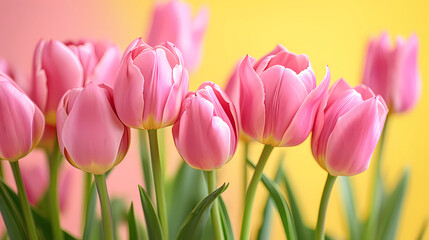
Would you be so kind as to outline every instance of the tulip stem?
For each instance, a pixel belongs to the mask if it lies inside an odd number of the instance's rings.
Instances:
[[[328,174],[325,185],[320,204],[318,219],[316,229],[316,240],[324,240],[325,238],[325,219],[330,195],[337,176],[333,176],[328,173]]]
[[[158,143],[157,130],[155,129],[149,129],[148,132],[151,158],[154,181],[155,190],[157,206],[158,214],[163,230],[164,235],[164,239],[168,240],[168,232],[167,215],[165,195],[164,188],[163,177]]]
[[[252,178],[246,193],[245,200],[244,210],[241,229],[241,235],[240,240],[248,240],[250,236],[250,228],[252,209],[258,183],[259,183],[263,172],[263,169],[274,147],[270,145],[265,145],[265,146],[262,152],[259,160],[257,164]]]
[[[143,173],[146,190],[150,199],[154,199],[152,198],[153,192],[153,184],[152,165],[150,159],[148,145],[148,140],[147,131],[145,130],[139,130],[139,140],[140,156]]]
[[[390,115],[388,114],[386,118],[384,127],[380,138],[377,155],[377,158],[375,162],[375,166],[373,182],[372,197],[371,205],[370,209],[371,209],[366,225],[365,234],[363,239],[373,239],[377,228],[379,215],[380,213],[380,208],[382,203],[383,189],[383,180],[381,174],[381,168],[383,155],[383,151],[385,143],[387,129]]]
[[[223,240],[223,236],[220,217],[218,205],[218,203],[216,199],[213,203],[211,210],[211,218],[214,232],[216,240]],[[207,181],[208,189],[209,194],[216,190],[216,174],[215,170],[211,171],[207,171],[205,172]]]
[[[249,142],[245,141],[247,142],[244,142],[244,150],[243,154],[244,158],[243,167],[243,195],[245,198],[247,187],[248,181],[247,164],[249,149]],[[243,202],[245,200],[244,198]]]
[[[49,164],[49,171],[50,175],[49,182],[48,197],[49,209],[49,213],[51,224],[52,237],[54,239],[63,240],[63,233],[61,229],[60,222],[59,204],[58,193],[58,177],[59,165],[62,157],[61,153],[57,144],[54,147],[54,148],[48,158]]]
[[[103,228],[104,234],[104,239],[109,240],[113,240],[113,224],[112,219],[110,202],[107,188],[106,183],[105,175],[104,174],[98,175],[94,174],[95,182],[99,197],[101,207],[102,219]]]
[[[26,192],[24,186],[20,170],[18,161],[14,161],[16,162],[10,162],[17,188],[18,192],[18,195],[21,205],[29,236],[28,236],[30,240],[34,240],[38,239],[36,228],[31,209]]]

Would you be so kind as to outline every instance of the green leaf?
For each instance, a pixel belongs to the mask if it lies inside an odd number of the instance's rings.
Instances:
[[[340,178],[341,196],[343,204],[344,210],[347,216],[347,221],[349,233],[349,239],[352,240],[357,240],[361,239],[361,235],[360,234],[362,230],[360,226],[360,223],[356,213],[356,206],[354,200],[355,198],[353,193],[353,189],[349,177],[342,177],[344,178]]]
[[[425,220],[420,231],[417,239],[419,240],[423,240],[427,226],[428,220]]]
[[[139,185],[139,190],[140,194],[141,202],[143,208],[149,239],[155,239],[160,240],[164,239],[160,222],[158,218],[152,203],[148,195],[144,189],[140,186]]]
[[[207,194],[207,187],[205,183],[204,176],[200,170],[197,170],[190,167],[181,159],[182,164],[175,176],[169,183],[166,190],[169,234],[170,239],[174,239],[177,235],[182,225],[186,218],[193,209]]]
[[[9,236],[12,240],[17,239],[26,239],[26,232],[25,223],[20,208],[16,205],[20,202],[14,202],[12,198],[6,188],[6,186],[1,179],[0,188],[0,208],[7,231]]]
[[[234,240],[234,235],[232,225],[229,216],[227,208],[222,196],[219,196],[218,200],[219,204],[220,218],[221,218],[223,233],[225,240]]]
[[[259,230],[257,239],[262,240],[270,239],[271,228],[272,224],[272,216],[273,212],[272,205],[274,204],[272,199],[270,195],[268,195],[263,214],[263,218],[260,229]],[[278,170],[275,176],[274,180],[277,184],[279,182],[281,177],[283,166],[283,159],[280,159]]]
[[[305,238],[302,239],[307,239],[312,240],[316,238],[316,233],[315,229],[310,229],[312,228],[305,227],[304,230]],[[327,234],[325,234],[325,240],[334,240],[335,238],[331,236],[330,236]]]
[[[395,188],[392,192],[384,201],[381,212],[379,228],[378,229],[378,239],[394,239],[395,237],[400,215],[405,197],[410,175],[410,170],[406,169],[404,172],[402,177]]]
[[[138,239],[138,232],[135,218],[134,211],[133,202],[131,202],[131,204],[130,208],[128,212],[128,223],[129,235],[129,239],[132,240]]]
[[[198,204],[187,217],[180,230],[177,239],[180,240],[187,240],[200,239],[212,205],[215,199],[228,188],[228,184],[223,183],[223,185],[211,193],[205,198],[201,201]]]
[[[281,218],[286,236],[288,240],[293,240],[297,239],[297,235],[295,226],[291,211],[289,206],[285,198],[281,192],[277,184],[268,178],[263,174],[262,177],[262,181],[266,187],[274,201]],[[249,161],[247,162],[254,168],[254,164]]]
[[[287,174],[283,171],[282,170],[281,174],[282,179],[285,184],[286,191],[289,201],[292,213],[293,218],[295,225],[297,233],[298,239],[307,239],[308,237],[305,230],[306,226],[301,215],[301,212],[293,190],[289,179],[287,178]]]
[[[118,227],[121,222],[121,221],[126,222],[127,222],[128,215],[126,205],[124,202],[124,200],[119,198],[112,198],[111,202],[112,218],[113,223],[114,239],[118,239]]]
[[[0,204],[0,208],[4,208],[2,207],[5,206],[11,207],[11,209],[15,209],[19,215],[22,220],[22,224],[24,221],[22,218],[22,212],[18,197],[16,193],[11,189],[0,179],[0,198],[8,199],[7,201],[7,205]],[[41,239],[52,239],[51,233],[52,235],[51,226],[49,220],[41,213],[36,209],[32,206],[32,212],[38,233]],[[77,240],[67,232],[63,231],[63,235],[65,240]],[[12,234],[9,231],[8,229],[8,234]],[[19,239],[27,239],[25,238],[16,238]],[[12,238],[10,235],[11,239],[16,239]],[[2,212],[3,215],[3,209]]]

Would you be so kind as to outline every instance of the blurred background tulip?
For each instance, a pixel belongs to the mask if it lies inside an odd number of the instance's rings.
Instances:
[[[364,171],[368,168],[372,155],[382,132],[388,109],[382,97],[376,95],[368,88],[364,84],[352,89],[342,78],[333,85],[329,91],[329,95],[325,102],[321,105],[317,115],[312,137],[312,149],[314,157],[321,167],[334,176],[349,176],[358,174]]]
[[[152,47],[145,43],[139,38],[132,42],[128,47],[124,54],[114,89],[114,101],[119,117],[127,126],[140,129],[156,129],[165,127],[173,124],[179,113],[182,101],[188,89],[189,79],[187,70],[183,67],[183,61],[181,53],[177,47],[172,43],[166,42],[158,46]]]
[[[385,100],[389,108],[394,112],[404,112],[413,108],[417,103],[420,98],[421,90],[421,79],[418,61],[418,54],[419,46],[417,36],[414,34],[407,40],[401,37],[397,37],[396,42],[396,46],[392,46],[390,38],[387,33],[383,33],[379,38],[374,38],[370,41],[367,52],[363,82],[373,90],[376,94],[380,94]]]
[[[76,88],[67,92],[62,99],[58,107],[57,116],[57,131],[60,150],[68,161],[74,166],[86,172],[97,174],[103,174],[121,162],[128,150],[130,143],[130,129],[124,125],[118,118],[113,103],[112,89],[106,85],[99,85],[91,82],[84,88]]]
[[[282,46],[278,45],[273,51],[257,61],[248,56],[245,57],[238,68],[238,74],[240,81],[240,113],[242,128],[245,133],[264,144],[275,146],[294,146],[303,142],[308,136],[312,128],[317,109],[328,89],[330,80],[329,70],[327,68],[327,74],[321,84],[316,88],[316,79],[307,55],[297,55],[288,51]]]
[[[44,127],[44,118],[42,112],[8,76],[0,72],[0,155],[0,159],[3,159],[11,161],[16,161],[29,153],[33,149],[40,139],[43,133]]]
[[[158,45],[166,41],[174,43],[182,51],[184,59],[185,67],[191,70],[195,70],[200,64],[202,55],[204,35],[205,35],[209,16],[209,11],[207,7],[202,7],[194,18],[192,14],[190,5],[179,0],[171,0],[167,2],[157,2],[154,9],[148,37],[148,44],[152,46]]]
[[[180,116],[173,127],[173,136],[178,152],[189,165],[194,168],[209,171],[220,168],[231,159],[235,152],[238,142],[238,122],[234,106],[227,96],[219,86],[210,82],[204,82],[196,92],[189,92],[183,103]]]

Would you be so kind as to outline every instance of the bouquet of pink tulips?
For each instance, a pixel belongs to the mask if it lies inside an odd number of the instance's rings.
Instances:
[[[92,41],[62,42],[55,40],[40,40],[34,52],[33,67],[30,86],[20,86],[18,76],[5,60],[0,61],[0,159],[9,161],[16,186],[7,184],[0,167],[0,210],[7,230],[4,239],[120,239],[119,225],[125,223],[128,229],[128,239],[235,239],[279,239],[270,232],[273,209],[279,214],[287,239],[326,239],[324,225],[331,190],[339,177],[350,239],[395,239],[410,172],[408,168],[392,191],[384,186],[381,163],[389,116],[411,110],[420,98],[421,82],[418,66],[418,40],[414,34],[408,41],[399,37],[393,49],[386,33],[369,43],[362,85],[352,87],[343,79],[332,81],[328,65],[324,79],[317,80],[308,56],[291,52],[281,45],[259,59],[246,55],[238,63],[225,89],[212,82],[204,82],[196,91],[189,91],[189,71],[198,67],[209,13],[205,7],[192,19],[188,5],[177,1],[157,4],[147,43],[141,38],[134,40],[123,53],[113,43]],[[327,175],[315,227],[305,223],[289,179],[280,162],[275,178],[271,179],[264,174],[264,168],[274,148],[297,146],[307,139],[311,133],[311,154]],[[141,202],[137,203],[110,199],[106,179],[127,154],[131,141],[131,129],[138,130],[141,162],[144,173],[144,187],[129,181],[140,194]],[[241,226],[234,226],[230,220],[227,206],[221,194],[228,189],[228,183],[219,184],[216,180],[216,170],[227,166],[235,153],[240,140],[244,143],[243,168],[245,186]],[[60,220],[65,185],[70,183],[61,164],[69,164],[85,173],[82,236],[73,236],[63,229]],[[347,177],[362,173],[368,168],[378,144],[377,156],[372,160],[376,167],[371,193],[371,210],[367,219],[358,219],[351,184]],[[164,129],[171,125],[174,144],[183,161],[177,173],[166,181],[165,168],[171,159],[166,159]],[[258,187],[269,191],[260,228],[251,230],[254,198]],[[20,167],[24,157],[36,148],[45,150],[48,164],[41,162],[35,165],[46,170],[46,174]],[[248,150],[251,140],[265,145],[260,156],[250,156]],[[137,218],[133,207],[141,203],[144,219]],[[253,173],[247,185],[248,168]],[[101,216],[97,215],[97,195]]]

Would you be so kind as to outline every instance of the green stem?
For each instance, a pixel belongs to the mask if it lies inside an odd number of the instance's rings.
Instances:
[[[380,209],[382,204],[383,190],[383,180],[381,174],[381,168],[382,164],[383,152],[385,144],[386,134],[390,115],[387,115],[382,133],[380,137],[380,140],[378,148],[377,157],[375,162],[375,166],[373,182],[372,197],[370,212],[367,223],[366,222],[366,227],[363,239],[373,239],[375,235],[376,230],[378,226],[378,220],[380,213]]]
[[[107,189],[106,182],[104,174],[100,175],[98,175],[94,174],[95,182],[99,197],[101,207],[102,219],[103,228],[104,234],[104,239],[109,240],[113,240],[113,226],[110,202]]]
[[[147,131],[145,130],[139,130],[139,140],[140,154],[141,164],[143,172],[144,181],[146,190],[149,196],[149,198],[154,199],[152,198],[153,192],[153,182],[152,167],[150,158],[149,153],[148,144],[148,140]]]
[[[0,161],[0,179],[4,179],[3,167],[2,164],[4,162]]]
[[[216,199],[213,203],[211,210],[211,217],[216,240],[223,240],[223,235],[222,231],[221,222],[217,200]],[[213,171],[207,171],[205,172],[207,181],[208,189],[209,194],[216,190],[216,173],[213,169]]]
[[[157,135],[157,130],[155,129],[148,130],[151,156],[154,181],[155,191],[157,204],[158,216],[160,220],[162,227],[163,227],[164,239],[168,240],[168,227],[167,218],[166,203],[165,196],[162,170],[159,152],[158,142]]]
[[[274,147],[270,145],[265,145],[265,146],[262,152],[259,160],[257,164],[252,178],[246,193],[245,200],[244,210],[241,229],[241,240],[245,240],[249,239],[250,235],[250,228],[252,209],[258,183],[259,183],[263,172],[263,169]]]
[[[58,175],[59,167],[62,156],[59,149],[57,144],[49,156],[49,171],[50,175],[49,182],[48,196],[49,210],[49,215],[51,223],[52,235],[53,239],[63,240],[63,233],[61,229],[60,221],[59,202],[58,195],[59,197],[58,190]]]
[[[333,176],[328,173],[328,174],[325,185],[320,204],[318,219],[316,230],[316,240],[324,240],[325,238],[325,219],[330,195],[337,176]]]
[[[29,236],[29,239],[34,240],[38,239],[36,228],[31,209],[24,186],[20,170],[18,161],[14,161],[16,162],[10,162],[16,184],[18,191],[18,195],[21,205],[24,217],[26,223]]]
[[[84,172],[84,182],[83,189],[84,193],[83,196],[83,215],[82,213],[83,219],[83,226],[85,226],[85,222],[86,214],[88,210],[89,203],[91,195],[91,193],[92,177],[93,177],[91,173],[88,173]]]
[[[243,154],[244,158],[243,165],[243,196],[245,197],[246,192],[247,188],[248,181],[247,164],[249,148],[249,144],[246,140],[246,142],[244,142],[244,150]],[[245,200],[244,198],[243,202]]]

